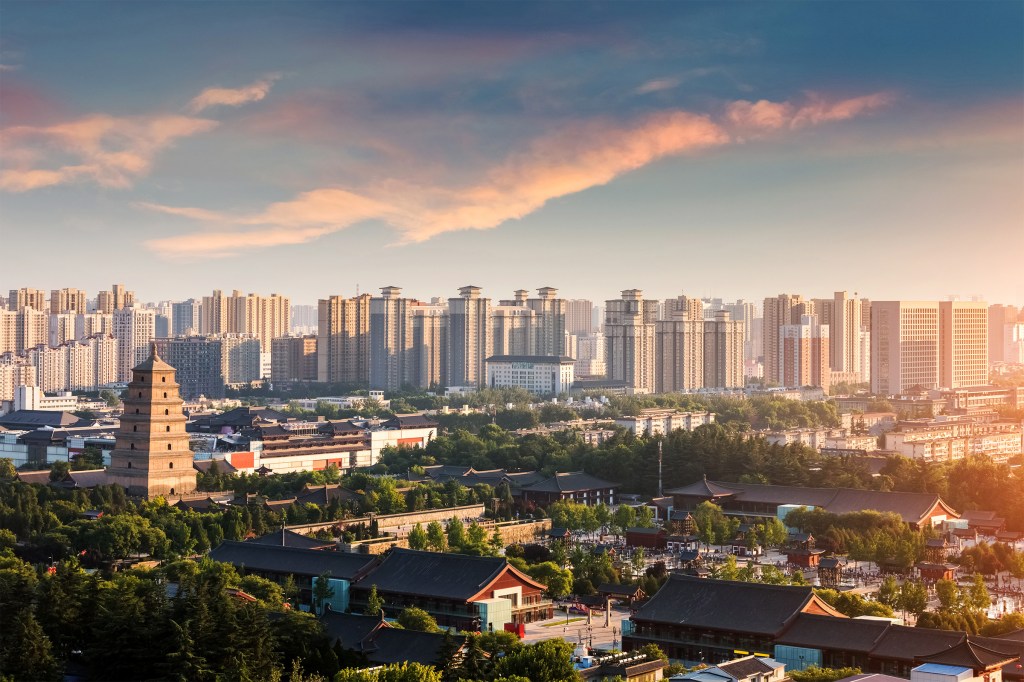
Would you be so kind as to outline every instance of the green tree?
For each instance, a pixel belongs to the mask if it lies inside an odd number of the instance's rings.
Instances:
[[[465,527],[462,521],[456,517],[452,517],[447,523],[446,532],[448,546],[456,550],[461,549],[467,545],[467,537]]]
[[[887,575],[883,580],[879,589],[878,596],[878,601],[892,608],[899,608],[901,600],[900,597],[900,587],[895,578],[891,575]]]
[[[974,574],[972,583],[967,592],[966,599],[970,607],[978,611],[986,610],[991,606],[992,601],[983,577],[978,573]]]
[[[440,629],[435,619],[425,610],[415,607],[406,607],[399,615],[397,619],[398,623],[405,629],[426,632],[438,632]]]
[[[49,476],[49,480],[53,482],[62,481],[66,479],[71,469],[71,465],[66,461],[55,461],[51,467]]]
[[[425,550],[428,546],[428,539],[427,534],[423,529],[420,523],[417,523],[409,533],[408,540],[409,548],[417,550]]]
[[[919,616],[926,610],[928,601],[928,592],[924,585],[917,581],[911,580],[905,580],[900,587],[900,593],[899,606],[902,610]]]
[[[437,521],[431,521],[428,525],[426,530],[428,547],[434,551],[443,552],[448,549],[448,543],[443,526]]]
[[[829,682],[860,674],[862,669],[853,667],[841,668],[822,668],[812,665],[801,671],[794,670],[790,671],[790,678],[796,682]]]
[[[545,585],[547,593],[553,598],[557,599],[567,596],[572,590],[573,575],[571,571],[562,568],[555,563],[550,561],[529,566],[526,571],[531,578]]]
[[[378,593],[377,586],[373,584],[367,598],[367,605],[363,615],[377,616],[383,613],[384,607],[384,602]]]
[[[4,629],[10,630],[2,636],[4,645],[0,650],[0,677],[12,680],[19,679],[44,681],[61,679],[58,662],[53,654],[50,641],[29,609],[20,609],[11,620],[5,622]]]
[[[521,676],[533,682],[567,682],[581,679],[571,663],[572,644],[561,639],[550,639],[514,650],[499,660],[495,667],[496,677]]]
[[[441,682],[442,678],[440,672],[431,667],[416,663],[404,663],[385,666],[371,671],[352,669],[341,670],[334,678],[334,682]]]

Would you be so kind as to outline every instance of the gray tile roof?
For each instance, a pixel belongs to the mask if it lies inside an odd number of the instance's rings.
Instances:
[[[612,483],[583,472],[569,472],[565,473],[558,473],[554,476],[545,480],[523,487],[524,492],[550,492],[554,493],[565,492],[573,492],[612,489],[618,487],[616,483]]]
[[[386,555],[381,563],[359,580],[358,587],[368,589],[375,584],[380,592],[407,594],[448,599],[468,600],[499,575],[508,565],[506,559],[499,557],[484,557],[450,553],[439,553],[396,548]]]
[[[318,576],[328,571],[333,578],[351,580],[363,569],[374,561],[374,557],[367,555],[289,547],[248,542],[225,541],[209,553],[212,559],[253,570],[275,573],[309,576]]]
[[[670,573],[663,587],[633,616],[635,620],[685,625],[693,627],[772,635],[779,633],[811,600],[813,596],[811,588],[802,586],[781,586],[698,578]]]

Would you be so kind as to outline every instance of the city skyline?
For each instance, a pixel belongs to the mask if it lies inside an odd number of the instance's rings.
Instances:
[[[1024,136],[1019,105],[1024,77],[1023,7],[1017,3],[652,4],[270,3],[193,4],[7,3],[0,38],[1,232],[9,253],[46,255],[45,271],[32,256],[8,260],[0,289],[82,287],[91,294],[123,280],[144,302],[198,297],[214,289],[281,293],[299,305],[397,284],[410,296],[447,298],[469,283],[496,301],[523,287],[557,286],[562,296],[601,302],[633,287],[658,300],[684,294],[756,301],[787,291],[822,297],[843,289],[874,300],[945,300],[950,293],[1000,304],[1024,301],[1019,253],[1024,253]]]

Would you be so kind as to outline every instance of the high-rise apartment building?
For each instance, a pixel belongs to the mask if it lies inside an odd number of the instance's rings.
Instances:
[[[347,384],[353,386],[366,386],[369,382],[370,346],[369,330],[370,326],[370,294],[365,294],[352,298],[337,296],[318,300],[318,333],[317,337],[318,381]]]
[[[207,335],[225,333],[229,331],[227,298],[221,290],[214,290],[211,295],[203,297],[200,314],[200,333]]]
[[[95,335],[113,335],[113,315],[102,313],[94,312],[76,315],[75,320],[75,338],[80,340]]]
[[[536,345],[538,340],[537,327],[540,322],[536,311],[526,305],[528,292],[524,290],[517,290],[514,300],[502,300],[491,309],[491,329],[493,355],[536,355]]]
[[[243,334],[229,333],[216,336],[221,341],[222,359],[222,373],[227,384],[245,384],[262,379],[261,345],[259,339],[250,334]]]
[[[134,292],[126,290],[123,284],[113,284],[110,291],[99,291],[97,297],[96,312],[111,314],[116,311],[135,304],[135,296]]]
[[[0,309],[0,355],[7,353],[15,353],[17,349],[17,312],[5,309]]]
[[[115,310],[113,314],[113,334],[118,342],[118,381],[130,381],[133,367],[143,362],[149,355],[151,342],[155,337],[155,312],[150,309],[145,309],[133,305]]]
[[[66,312],[64,313],[51,313],[48,317],[48,344],[51,346],[57,346],[76,339],[76,313]]]
[[[606,360],[607,378],[612,381],[624,381],[627,388],[638,393],[650,393],[656,389],[656,327],[659,304],[656,300],[644,299],[642,289],[622,290],[620,299],[606,301],[604,332],[606,343]]]
[[[443,384],[448,374],[447,368],[448,356],[447,338],[448,332],[448,309],[445,304],[437,301],[431,303],[417,302],[412,306],[414,365],[412,375],[414,385],[420,388],[434,388]]]
[[[31,288],[10,289],[8,300],[8,309],[16,312],[25,308],[32,308],[41,312],[46,312],[48,309],[45,291]]]
[[[812,306],[799,295],[781,294],[775,297],[764,299],[763,308],[762,337],[762,346],[764,361],[764,377],[766,382],[780,384],[782,380],[779,363],[779,343],[781,328],[786,325],[799,324],[801,315],[813,313]]]
[[[951,389],[982,386],[989,384],[988,339],[988,305],[981,302],[944,301],[939,303],[939,330],[940,336],[939,359],[939,387]]]
[[[939,306],[938,302],[916,301],[871,301],[871,391],[880,395],[896,395],[918,386],[927,390],[939,388]]]
[[[491,299],[480,297],[481,288],[472,285],[459,288],[459,297],[448,298],[448,356],[447,367],[448,375],[446,386],[482,386],[486,381],[485,360],[493,354],[493,342],[491,330]]]
[[[729,312],[725,310],[715,312],[715,320],[705,320],[703,348],[704,360],[704,386],[714,388],[742,388],[745,384],[743,352],[745,330],[743,321],[732,320]]]
[[[565,341],[567,305],[567,300],[558,297],[558,290],[551,287],[542,287],[537,290],[537,297],[527,299],[526,306],[535,312],[534,331],[534,347],[537,356],[565,356]]]
[[[176,369],[176,378],[180,388],[180,394],[186,400],[196,400],[203,396],[210,399],[221,399],[225,396],[224,356],[222,340],[216,337],[190,336],[158,339],[154,342],[158,355]]]
[[[604,334],[592,333],[590,334],[573,336],[576,353],[575,357],[574,374],[575,378],[594,378],[603,377],[607,375],[605,340]]]
[[[580,336],[594,333],[596,329],[594,322],[594,306],[592,301],[584,299],[570,299],[566,301],[566,320],[565,327],[568,334]]]
[[[108,335],[98,335],[79,342],[72,340],[53,347],[42,345],[29,350],[25,355],[35,371],[33,384],[43,391],[94,391],[117,380],[117,340]]]
[[[175,368],[162,360],[154,348],[151,355],[129,371],[130,381],[124,399],[124,407],[108,473],[109,482],[125,488],[129,494],[148,498],[192,492],[196,486],[196,475],[193,465],[194,456],[190,449],[183,404],[175,378]]]
[[[781,385],[788,387],[796,387],[811,386],[820,387],[828,394],[831,376],[830,363],[830,327],[819,323],[817,315],[803,315],[800,324],[783,326],[780,331],[779,350],[779,365],[781,369]]]
[[[317,305],[291,305],[291,325],[290,330],[292,334],[302,335],[315,334],[318,328],[317,317]]]
[[[39,345],[47,345],[49,341],[49,317],[45,308],[23,307],[16,314],[16,352],[21,353]]]
[[[370,388],[388,391],[398,391],[403,385],[413,383],[414,362],[412,308],[415,300],[401,297],[401,288],[394,286],[381,287],[381,296],[370,299],[370,359],[369,380]]]
[[[655,391],[659,393],[694,390],[704,387],[704,316],[702,300],[680,295],[677,299],[667,299],[663,305],[665,319],[656,321],[656,368]]]
[[[85,291],[72,288],[66,288],[52,290],[50,296],[50,306],[49,311],[53,314],[70,313],[79,314],[83,314],[87,312],[87,296]]]
[[[869,370],[866,374],[865,369],[869,369],[869,362],[865,362],[862,351],[867,343],[866,339],[869,334],[869,327],[863,324],[863,299],[849,296],[846,291],[835,292],[832,307],[832,318],[829,325],[830,358],[831,370],[837,374],[849,377],[856,377],[859,382],[870,382]]]
[[[1002,362],[1019,362],[1013,358],[1012,347],[1007,347],[1007,337],[1012,338],[1014,333],[1012,328],[1007,335],[1007,327],[1024,321],[1024,311],[1019,311],[1016,306],[996,304],[989,306],[988,314],[989,363]]]
[[[292,382],[300,381],[305,382],[317,381],[317,337],[312,335],[275,338],[272,342],[272,349],[271,378],[273,383]]]
[[[180,337],[200,334],[201,326],[200,322],[201,316],[201,303],[191,298],[185,301],[171,303],[171,336]]]

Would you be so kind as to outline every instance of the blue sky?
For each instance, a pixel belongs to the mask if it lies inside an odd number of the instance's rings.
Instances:
[[[79,286],[91,292],[123,281],[147,300],[198,296],[214,288],[287,293],[295,303],[397,283],[415,297],[448,296],[469,282],[498,299],[521,287],[557,286],[569,297],[611,298],[624,288],[641,288],[654,297],[689,294],[755,299],[785,291],[820,297],[842,288],[878,299],[981,295],[991,301],[1024,303],[1024,4],[1017,2],[830,2],[826,3],[570,2],[288,2],[8,2],[0,13],[0,244],[23,258],[6,259],[0,288]]]

